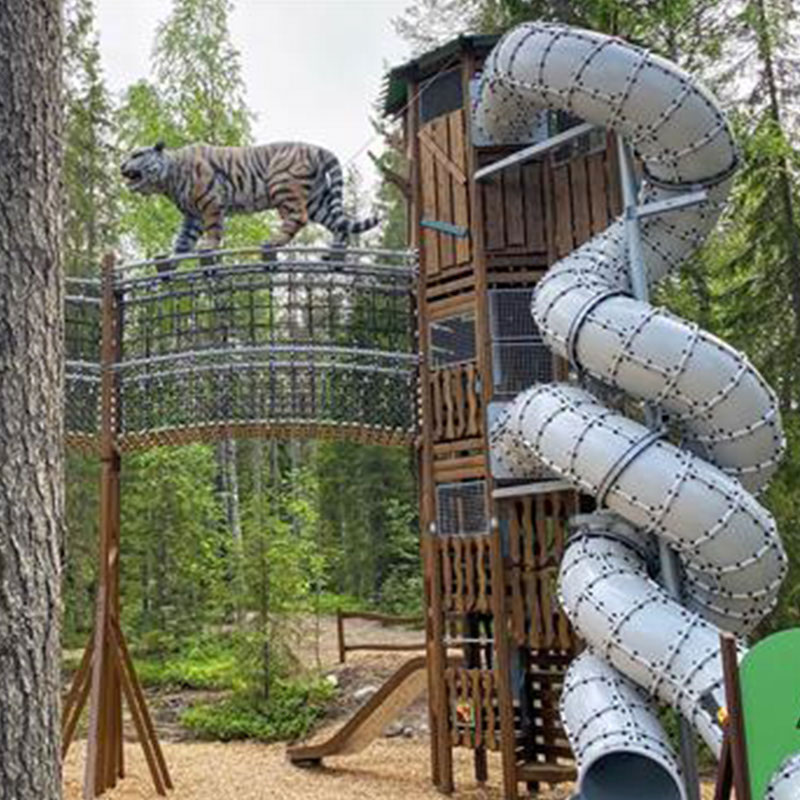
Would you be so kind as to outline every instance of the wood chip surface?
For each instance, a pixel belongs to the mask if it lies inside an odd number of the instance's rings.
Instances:
[[[308,770],[292,766],[286,757],[286,744],[267,745],[253,742],[219,743],[165,741],[162,730],[161,743],[175,788],[168,796],[172,800],[441,800],[442,796],[430,782],[430,749],[428,735],[377,739],[358,755],[328,758],[322,768]],[[322,618],[319,646],[311,648],[311,625],[301,633],[298,656],[309,665],[319,660],[324,669],[344,670],[356,666],[374,678],[389,674],[412,654],[358,652],[348,655],[348,667],[335,667],[338,655],[334,619]],[[454,749],[454,773],[456,788],[452,800],[502,800],[502,771],[498,754],[489,753],[489,781],[484,787],[475,783],[471,751]],[[105,795],[106,800],[158,800],[140,746],[126,737],[133,733],[126,724],[125,758],[127,775],[116,788]],[[382,627],[371,622],[348,620],[348,641],[408,643],[419,641],[423,635],[418,631]],[[64,763],[64,800],[81,800],[86,740],[75,740]],[[572,786],[564,785],[539,792],[538,800],[567,800],[572,794]],[[339,726],[344,718],[329,722],[311,738],[323,738]],[[713,788],[706,784],[702,800],[713,800]]]
[[[175,788],[168,796],[174,800],[377,800],[441,800],[442,796],[431,785],[429,773],[429,748],[427,743],[400,739],[380,739],[357,756],[329,759],[323,768],[310,770],[293,767],[285,757],[285,746],[250,743],[165,743],[163,747]],[[458,749],[455,753],[456,790],[452,800],[502,800],[500,763],[494,754],[490,754],[490,781],[484,788],[476,784],[472,775],[472,760],[469,751]],[[127,777],[113,790],[104,796],[108,800],[156,800],[158,796],[152,786],[144,757],[138,745],[126,744]],[[73,744],[65,764],[65,800],[80,800],[85,747],[84,740]],[[571,787],[561,786],[551,791],[545,790],[537,796],[542,800],[568,800]],[[714,791],[708,784],[704,789],[703,800],[711,800]]]

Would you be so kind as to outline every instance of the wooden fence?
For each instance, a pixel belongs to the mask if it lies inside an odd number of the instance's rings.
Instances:
[[[344,612],[340,608],[337,612],[337,632],[339,656],[339,663],[346,663],[346,652],[359,651],[373,651],[394,652],[413,651],[426,649],[425,642],[409,644],[385,643],[367,643],[347,644],[345,637],[345,621],[349,619],[359,619],[379,622],[383,625],[422,625],[425,617],[419,616],[399,616],[389,615],[373,612]]]

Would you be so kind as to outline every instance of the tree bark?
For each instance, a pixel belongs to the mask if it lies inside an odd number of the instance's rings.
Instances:
[[[3,0],[0,4],[0,677],[0,800],[52,800],[61,796],[60,749],[60,545],[63,529],[62,341],[63,289],[60,258],[61,52],[61,0]]]

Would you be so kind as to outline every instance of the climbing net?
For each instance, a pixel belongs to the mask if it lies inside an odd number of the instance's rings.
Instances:
[[[113,313],[116,355],[109,367],[115,375],[114,426],[121,450],[239,435],[349,438],[387,443],[409,442],[415,425],[416,342],[414,308],[415,263],[408,252],[349,250],[335,262],[324,261],[325,250],[287,247],[269,261],[253,250],[221,251],[212,255],[183,257],[168,264],[155,260],[128,264],[113,271],[113,308],[104,310],[98,281],[70,281],[66,308],[67,375],[66,428],[72,439],[89,437],[98,430],[101,321],[103,313]]]

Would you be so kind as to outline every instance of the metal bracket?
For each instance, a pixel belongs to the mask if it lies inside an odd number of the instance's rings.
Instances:
[[[460,238],[466,238],[469,234],[469,229],[465,227],[441,221],[433,220],[421,220],[419,224],[422,227],[432,229],[445,234]]]
[[[475,181],[483,180],[488,177],[511,166],[532,160],[575,139],[594,131],[599,126],[589,123],[583,123],[534,145],[525,148],[507,157],[493,163],[475,172],[474,177]]]
[[[644,219],[651,216],[681,210],[705,202],[708,198],[708,193],[706,189],[702,189],[681,194],[675,197],[631,207],[630,212],[633,219]]]

